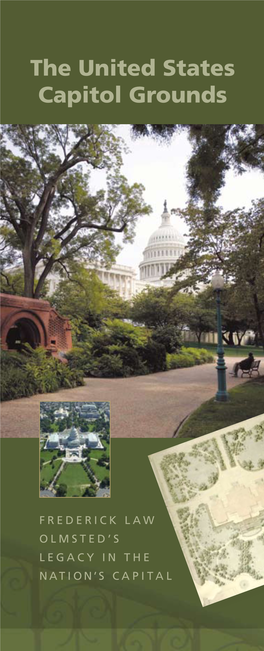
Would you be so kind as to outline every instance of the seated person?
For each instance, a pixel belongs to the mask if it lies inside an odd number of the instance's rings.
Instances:
[[[236,378],[238,375],[238,371],[239,369],[244,370],[248,370],[251,368],[252,364],[254,361],[254,357],[252,353],[250,352],[247,358],[238,363],[235,364],[233,368],[233,373],[232,373]]]

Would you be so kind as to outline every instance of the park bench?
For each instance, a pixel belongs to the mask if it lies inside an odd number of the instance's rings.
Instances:
[[[250,377],[252,377],[252,375],[254,372],[258,374],[258,376],[260,375],[259,370],[259,368],[261,360],[254,360],[252,363],[250,368],[248,369],[241,369],[242,372],[241,377],[245,376],[243,375],[247,375]]]

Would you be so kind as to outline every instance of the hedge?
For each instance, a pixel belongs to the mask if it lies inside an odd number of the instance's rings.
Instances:
[[[167,370],[179,368],[190,367],[201,364],[213,362],[215,357],[205,349],[186,348],[184,346],[179,353],[169,354],[168,352],[166,356]]]

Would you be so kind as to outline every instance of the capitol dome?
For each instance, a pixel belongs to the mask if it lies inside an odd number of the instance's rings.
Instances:
[[[73,426],[71,429],[67,442],[67,447],[70,448],[76,448],[80,446],[80,438],[77,429]]]
[[[172,286],[174,281],[173,277],[161,280],[161,278],[174,264],[180,256],[184,253],[185,245],[184,238],[171,223],[171,216],[167,208],[167,203],[165,200],[161,224],[159,228],[153,232],[143,253],[143,261],[139,264],[140,274],[140,279],[147,283],[158,287],[163,286]]]

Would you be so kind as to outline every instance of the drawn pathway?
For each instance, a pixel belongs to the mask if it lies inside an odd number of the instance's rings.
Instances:
[[[201,366],[174,370],[167,372],[129,378],[105,379],[89,378],[85,380],[85,386],[74,389],[63,389],[54,393],[37,395],[27,398],[4,402],[2,406],[2,437],[39,437],[39,401],[111,401],[111,436],[129,438],[169,438],[173,437],[175,430],[185,417],[205,401],[214,396],[216,389],[216,373],[215,364],[206,364]],[[228,367],[227,376],[227,384],[229,389],[245,381],[230,376],[229,372],[237,358],[230,358],[225,359]]]

